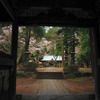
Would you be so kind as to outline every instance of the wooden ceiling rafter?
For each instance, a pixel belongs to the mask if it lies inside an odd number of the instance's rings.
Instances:
[[[60,19],[56,18],[51,17],[53,18],[48,17],[50,18],[46,17],[38,18],[40,17],[36,18],[38,17],[19,17],[18,20],[18,24],[19,26],[34,25],[49,25],[50,26],[51,25],[52,27],[53,24],[57,26],[61,25],[59,24],[63,25],[78,26],[85,27],[83,26],[90,27],[94,27],[96,24],[97,20],[95,19],[80,18],[76,19],[78,18],[70,18],[70,17],[65,19],[61,18],[63,19],[58,18]]]
[[[55,0],[35,0],[37,1],[31,0],[0,0],[0,1],[9,14],[13,20],[12,23],[15,19],[15,15],[19,24],[20,25],[35,24],[33,23],[40,24],[38,23],[42,24],[42,23],[47,25],[48,22],[48,24],[52,24],[52,23],[56,25],[61,23],[62,24],[72,25],[89,26],[91,27],[95,25],[98,20],[97,19],[99,15],[98,12],[100,12],[100,9],[98,5],[100,5],[100,2],[98,3],[99,0],[90,0],[92,1],[84,0],[59,0],[61,1]],[[5,20],[0,19],[3,21]],[[54,18],[51,17],[54,16]]]
[[[12,9],[7,1],[8,0],[0,0],[1,3],[8,13],[13,20],[15,20],[15,18],[14,13]]]

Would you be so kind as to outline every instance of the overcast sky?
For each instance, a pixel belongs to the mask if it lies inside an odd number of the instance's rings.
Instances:
[[[52,26],[45,26],[46,32],[46,34],[51,27],[52,29]]]

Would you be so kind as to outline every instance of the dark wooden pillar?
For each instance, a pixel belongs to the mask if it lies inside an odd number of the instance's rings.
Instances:
[[[12,83],[11,82],[12,85],[12,90],[10,91],[12,95],[11,98],[11,100],[15,100],[16,94],[16,68],[17,54],[17,49],[18,35],[18,26],[16,22],[14,22],[12,26],[12,43],[11,47],[12,45],[11,50],[11,55],[14,60],[14,65],[12,69],[12,81],[11,79]]]
[[[99,29],[99,25],[98,23],[96,27],[95,25],[94,32],[93,36],[94,34],[94,38],[95,52],[95,85],[96,93],[95,94],[96,100],[100,100],[100,34]]]

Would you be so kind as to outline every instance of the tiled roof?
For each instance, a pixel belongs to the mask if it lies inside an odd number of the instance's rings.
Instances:
[[[49,55],[45,55],[42,60],[43,61],[48,61],[55,60],[56,59],[56,61],[62,61],[62,56],[58,56]],[[55,58],[57,57],[57,59]]]

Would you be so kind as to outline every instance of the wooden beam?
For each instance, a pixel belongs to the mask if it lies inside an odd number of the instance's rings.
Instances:
[[[72,8],[77,8],[90,9],[94,7],[95,1],[96,0],[91,0],[91,2],[86,0],[80,0],[82,1],[78,0],[74,1],[76,0],[36,0],[35,2],[32,0],[20,0],[22,1],[19,0],[17,4],[19,5],[16,5],[20,8],[27,7],[56,7],[57,5],[57,7]]]
[[[100,32],[99,28],[100,30],[100,26],[97,22],[97,25],[95,26],[93,35],[94,39],[95,53],[95,91],[96,89],[95,94],[96,100],[100,100]]]
[[[12,74],[12,87],[10,93],[11,91],[11,96],[10,100],[15,100],[16,94],[16,73],[17,59],[17,51],[18,37],[18,26],[16,22],[14,22],[12,26],[12,40],[11,51],[11,55],[14,60],[14,64]]]
[[[51,18],[43,17],[45,18],[31,17],[19,17],[18,20],[18,24],[19,26],[30,25],[41,25],[45,26],[43,25],[52,26],[72,26],[87,27],[94,27],[96,24],[96,19],[89,19],[83,18],[79,19],[81,18],[75,19],[68,18],[67,20],[67,18],[63,19],[64,18],[60,19],[62,18]]]
[[[0,0],[1,3],[5,9],[11,17],[14,21],[15,20],[14,13],[9,4],[7,0]]]

